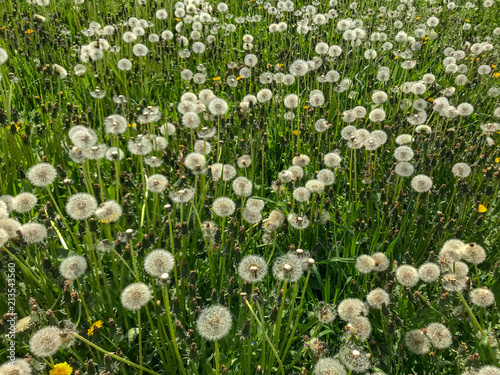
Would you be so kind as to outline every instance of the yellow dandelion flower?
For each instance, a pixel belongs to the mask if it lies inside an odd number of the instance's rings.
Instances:
[[[492,64],[491,67],[492,69],[496,69],[498,67],[494,64]]]
[[[56,364],[52,370],[50,370],[49,375],[69,375],[72,373],[73,369],[67,362],[62,363]]]
[[[497,157],[495,160],[496,163],[500,163],[500,157]]]
[[[487,211],[487,207],[481,204],[479,204],[477,211],[477,212],[482,213],[486,212]]]
[[[419,20],[420,18],[421,17],[416,17],[416,20]]]
[[[434,100],[434,98],[433,97],[429,97],[428,100],[428,101],[432,103]]]
[[[242,79],[242,76],[239,76],[235,79],[240,80]]]
[[[494,73],[493,74],[494,79],[495,78],[499,78],[500,76],[500,72],[496,72]]]
[[[88,330],[88,336],[93,335],[95,327],[100,328],[103,326],[103,321],[99,320],[95,322],[94,322]]]
[[[293,132],[293,136],[294,134],[296,136],[301,134],[301,131],[293,130],[292,134]]]
[[[303,109],[308,109],[310,107],[308,106],[303,106]]]
[[[213,81],[220,81],[221,79],[221,77],[217,76],[219,77],[215,77],[214,76]]]
[[[465,19],[466,22],[470,22],[469,19]]]
[[[128,124],[128,127],[136,128],[137,125],[134,123],[132,124]]]
[[[180,19],[178,18],[174,18],[175,21],[180,21]]]

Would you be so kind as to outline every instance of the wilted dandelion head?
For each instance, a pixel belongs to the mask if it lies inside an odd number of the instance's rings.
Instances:
[[[240,176],[234,179],[232,185],[233,190],[235,194],[239,197],[247,197],[251,195],[253,186],[252,182],[248,178]]]
[[[13,211],[21,213],[25,213],[31,211],[36,205],[38,201],[37,197],[34,194],[26,192],[24,193],[20,193],[13,198],[12,205]]]
[[[411,185],[414,190],[419,193],[423,193],[427,192],[432,188],[433,184],[433,182],[431,178],[425,175],[420,174],[414,177],[411,182]]]
[[[44,241],[47,236],[47,230],[44,225],[37,223],[27,223],[20,226],[19,230],[21,233],[23,239],[27,244],[40,243]]]
[[[245,281],[249,283],[253,283],[258,282],[263,280],[267,274],[268,268],[267,263],[264,258],[256,255],[249,255],[244,257],[243,257],[238,266],[238,273],[241,278]]]
[[[15,358],[14,361],[10,361],[0,366],[0,375],[30,375],[32,370],[31,366],[28,361],[23,358]]]
[[[433,346],[440,350],[448,348],[452,343],[452,335],[448,328],[442,324],[438,323],[431,323],[426,329],[426,334]]]
[[[137,282],[129,285],[122,290],[121,297],[121,302],[124,308],[132,311],[136,311],[144,306],[151,300],[152,296],[149,287],[145,284],[141,282]]]
[[[349,370],[359,373],[363,372],[367,370],[371,367],[369,356],[359,348],[355,346],[342,346],[339,351],[339,358],[341,363]]]
[[[419,279],[419,274],[417,270],[413,266],[407,265],[402,265],[397,268],[396,273],[396,278],[399,283],[404,286],[411,287],[415,286],[418,283]]]
[[[485,261],[486,259],[486,253],[483,247],[475,243],[469,243],[465,245],[464,246],[462,252],[462,256],[465,261],[469,263],[477,265]]]
[[[381,309],[385,306],[388,307],[390,302],[390,298],[389,294],[385,291],[381,289],[378,288],[373,290],[366,296],[366,300],[369,306],[376,309]]]
[[[49,185],[54,181],[57,176],[57,171],[55,167],[48,163],[38,163],[30,168],[27,173],[27,177],[31,184],[35,186],[41,187],[45,187]]]
[[[477,306],[483,307],[487,307],[490,306],[495,303],[495,296],[491,290],[485,287],[481,287],[483,288],[477,288],[473,289],[470,293],[470,299],[473,304]]]
[[[421,265],[418,270],[419,278],[426,283],[430,283],[434,282],[438,280],[440,276],[440,269],[438,265],[434,263],[428,262]]]
[[[325,357],[319,359],[314,367],[313,374],[316,375],[346,375],[347,373],[345,369],[340,362],[336,359]]]
[[[145,257],[144,262],[144,268],[146,272],[150,275],[155,277],[159,277],[165,273],[170,274],[175,265],[175,259],[173,255],[168,251],[161,249],[157,249],[152,251]]]
[[[463,178],[467,177],[469,176],[471,172],[471,168],[468,164],[464,163],[457,163],[453,166],[452,171],[452,172],[456,177]]]
[[[66,204],[66,211],[69,216],[74,220],[82,220],[87,219],[93,215],[98,208],[97,201],[93,195],[86,193],[78,193],[69,197]]]
[[[291,282],[295,282],[299,280],[303,273],[303,269],[301,259],[294,254],[287,254],[281,256],[276,259],[273,265],[272,271],[275,278],[279,280]]]
[[[425,335],[423,331],[419,329],[414,329],[416,330],[411,330],[406,333],[404,340],[407,347],[410,351],[416,354],[423,355],[429,353],[431,345],[429,338]]]
[[[358,272],[362,273],[363,274],[367,274],[373,271],[375,266],[375,260],[369,255],[364,255],[364,254],[357,257],[355,266]]]
[[[62,276],[66,279],[71,281],[75,280],[81,276],[86,272],[87,268],[87,262],[84,256],[78,255],[68,257],[62,261],[59,267],[59,271]]]
[[[215,214],[222,217],[226,217],[231,215],[234,213],[235,209],[235,204],[230,198],[226,197],[220,197],[215,199],[212,205],[212,208]]]
[[[49,357],[53,355],[58,351],[62,344],[59,333],[60,329],[55,326],[48,326],[37,331],[31,338],[29,342],[30,350],[35,356],[42,357]]]
[[[337,308],[337,311],[341,319],[348,322],[360,316],[365,315],[368,313],[366,306],[360,299],[354,298],[347,298],[340,302]]]
[[[196,328],[201,337],[209,341],[219,340],[228,335],[232,327],[232,317],[228,308],[221,305],[214,305],[210,307],[202,309],[202,310],[196,322]]]

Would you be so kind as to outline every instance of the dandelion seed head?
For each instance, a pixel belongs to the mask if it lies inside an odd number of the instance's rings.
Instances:
[[[421,265],[418,270],[419,278],[426,283],[430,283],[434,282],[438,280],[440,276],[440,269],[438,265],[434,263],[428,262]]]
[[[461,291],[465,289],[467,285],[467,279],[469,279],[465,276],[461,276],[454,273],[448,273],[444,275],[443,276],[441,282],[442,285],[445,290],[450,292]]]
[[[62,276],[66,279],[72,281],[77,279],[85,273],[87,269],[87,262],[84,256],[78,255],[68,257],[62,261],[59,267],[59,271]]]
[[[152,296],[150,289],[147,285],[141,282],[136,282],[129,285],[123,289],[120,299],[123,306],[125,308],[132,311],[136,311],[145,306],[151,300]]]
[[[298,215],[294,213],[290,213],[287,217],[288,223],[295,229],[300,230],[305,229],[309,226],[310,222],[308,218],[304,216]]]
[[[268,270],[267,262],[262,257],[255,255],[250,255],[243,257],[238,266],[238,273],[241,278],[245,281],[249,283],[253,283],[261,281],[266,277]]]
[[[409,265],[402,265],[397,268],[396,273],[396,278],[399,283],[404,286],[408,287],[412,287],[416,285],[418,283],[419,279],[419,274],[417,270],[413,267]]]
[[[425,175],[417,175],[412,179],[411,184],[412,187],[416,192],[421,193],[427,192],[432,188],[433,184],[433,183],[431,178]]]
[[[152,251],[145,257],[144,262],[144,268],[147,273],[152,276],[157,277],[161,277],[161,275],[165,273],[169,274],[173,269],[175,265],[175,259],[173,255],[168,251],[161,249],[157,249]]]
[[[423,355],[429,353],[431,347],[431,343],[428,337],[419,329],[409,330],[405,335],[404,340],[407,347],[410,351],[416,354]]]
[[[31,366],[28,361],[22,358],[16,358],[12,361],[9,361],[0,366],[0,375],[30,375],[32,370]]]
[[[30,168],[27,173],[27,177],[31,184],[38,187],[45,187],[53,183],[57,176],[57,172],[56,168],[52,165],[48,163],[38,163]]]
[[[370,273],[374,270],[375,264],[375,260],[369,255],[362,254],[357,257],[355,266],[358,271],[362,274],[366,274]]]
[[[235,210],[235,204],[230,198],[226,197],[220,197],[215,199],[212,205],[212,208],[215,214],[222,217],[227,217],[233,214]]]
[[[234,179],[232,185],[233,190],[235,194],[239,197],[247,197],[251,195],[253,186],[252,182],[248,178],[244,177],[241,176]]]
[[[370,360],[366,353],[362,351],[362,350],[355,346],[342,346],[339,351],[339,358],[341,363],[349,370],[351,370],[357,373],[363,372],[369,369],[371,365]]]
[[[66,204],[66,211],[69,216],[74,220],[84,220],[90,218],[94,214],[98,207],[96,198],[90,194],[86,193],[76,193],[69,197]]]
[[[341,319],[348,322],[353,320],[357,317],[367,315],[368,311],[365,304],[360,299],[354,298],[348,298],[341,301],[338,306],[337,309],[338,314]]]
[[[426,329],[426,334],[433,346],[440,350],[448,348],[452,343],[452,335],[448,328],[442,324],[438,323],[431,323]]]
[[[299,257],[293,254],[288,254],[280,256],[276,259],[274,263],[272,268],[272,272],[275,278],[282,281],[294,282],[298,281],[303,274],[303,270],[302,263]]]
[[[230,311],[225,307],[221,305],[213,305],[202,310],[196,322],[196,328],[201,337],[209,341],[214,341],[219,340],[228,335],[232,327],[232,317]]]
[[[365,341],[371,336],[372,327],[368,318],[359,316],[348,322],[347,326],[352,334],[358,337],[360,341]]]
[[[485,287],[481,288],[477,288],[473,289],[470,293],[470,299],[473,304],[477,306],[483,307],[487,307],[493,305],[495,302],[495,296],[491,290]]]
[[[35,356],[44,358],[49,357],[53,355],[58,351],[62,344],[59,334],[60,330],[57,326],[49,326],[38,330],[35,334],[31,337],[29,342],[30,350]]]
[[[13,211],[21,213],[25,213],[31,211],[36,205],[38,201],[37,197],[33,194],[28,192],[23,192],[25,193],[20,193],[15,196],[12,202],[12,205]]]

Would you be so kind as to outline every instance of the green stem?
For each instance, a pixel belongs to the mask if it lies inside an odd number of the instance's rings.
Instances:
[[[78,334],[74,333],[72,333],[74,337],[80,340],[90,346],[105,354],[114,359],[141,370],[142,371],[149,373],[153,375],[161,375],[153,371],[142,366],[132,362],[124,358],[122,358],[112,353],[105,350],[86,339]]]

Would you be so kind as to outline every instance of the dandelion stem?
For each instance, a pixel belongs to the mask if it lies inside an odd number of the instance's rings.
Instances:
[[[86,339],[78,334],[73,332],[73,336],[83,342],[92,347],[105,354],[114,359],[133,367],[153,375],[159,375],[159,374],[149,369],[137,364],[130,361],[124,358],[122,358],[114,354],[103,349],[97,345]]]

